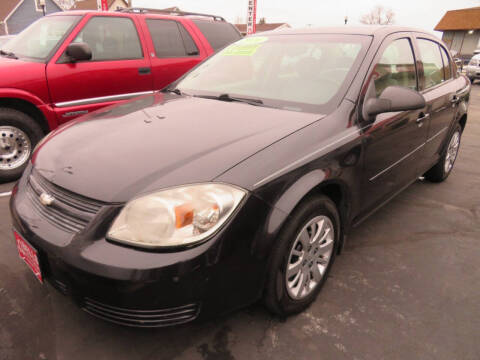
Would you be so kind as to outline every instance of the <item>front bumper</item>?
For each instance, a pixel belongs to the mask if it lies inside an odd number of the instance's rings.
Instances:
[[[23,176],[16,193],[12,195],[10,205],[14,229],[37,249],[43,276],[57,289],[74,300],[80,307],[91,314],[122,325],[145,327],[155,327],[179,324],[201,318],[214,316],[254,302],[261,296],[267,263],[262,256],[255,256],[254,247],[264,236],[261,231],[271,210],[269,206],[254,196],[250,196],[223,229],[208,241],[195,247],[173,252],[158,252],[125,246],[110,242],[104,238],[111,220],[119,207],[106,208],[83,230],[75,234],[67,232],[46,219],[32,204],[26,192],[28,176]]]

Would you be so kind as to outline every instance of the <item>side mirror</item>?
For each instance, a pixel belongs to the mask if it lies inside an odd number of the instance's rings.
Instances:
[[[364,105],[363,114],[366,119],[374,119],[376,115],[383,113],[390,112],[416,110],[424,108],[426,104],[424,97],[418,92],[409,88],[398,86],[388,86],[381,94],[379,98],[371,98],[366,101]]]
[[[66,54],[73,62],[80,61],[87,61],[92,59],[92,53],[91,49],[88,44],[80,42],[78,43],[73,43],[69,44],[66,50]]]

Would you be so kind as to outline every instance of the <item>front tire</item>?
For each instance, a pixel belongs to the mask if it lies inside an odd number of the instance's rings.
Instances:
[[[448,141],[447,146],[443,154],[440,158],[436,165],[433,166],[430,170],[425,173],[425,178],[432,182],[441,182],[445,180],[450,174],[453,168],[455,161],[457,157],[460,145],[461,139],[462,130],[461,126],[457,124],[454,129]]]
[[[335,205],[330,199],[324,196],[310,198],[300,204],[296,210],[292,213],[288,222],[283,229],[270,259],[267,281],[264,298],[266,305],[270,311],[281,316],[285,316],[303,311],[315,300],[323,285],[334,261],[340,238],[340,218]]]
[[[18,110],[7,108],[0,108],[0,183],[16,180],[20,177],[28,163],[34,147],[44,135],[40,126],[28,115]]]

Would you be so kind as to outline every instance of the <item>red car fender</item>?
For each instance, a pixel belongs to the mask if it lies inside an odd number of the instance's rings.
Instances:
[[[52,108],[49,104],[45,104],[39,97],[33,94],[23,90],[14,88],[0,88],[0,99],[4,98],[15,99],[23,100],[30,103],[39,109],[45,118],[47,122],[48,126],[50,130],[56,128],[58,124],[55,113]]]

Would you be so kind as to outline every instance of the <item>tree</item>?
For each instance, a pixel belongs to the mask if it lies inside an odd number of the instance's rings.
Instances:
[[[389,25],[395,22],[394,18],[395,14],[392,9],[389,8],[387,9],[380,5],[378,5],[368,13],[363,15],[360,19],[360,23],[371,25],[377,24],[378,25]]]

